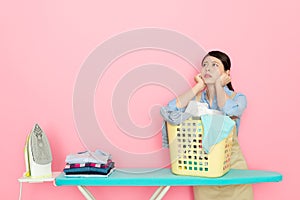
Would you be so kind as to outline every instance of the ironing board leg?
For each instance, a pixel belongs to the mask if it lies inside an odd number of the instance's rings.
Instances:
[[[159,193],[161,192],[164,187],[165,186],[160,186],[153,194],[150,199],[150,200],[154,200]]]
[[[170,188],[170,186],[160,186],[154,193],[151,197],[150,200],[161,200],[163,198]],[[87,200],[96,200],[95,198],[86,187],[82,186],[77,186],[79,190],[83,195],[86,199]]]
[[[83,195],[86,199],[87,200],[97,200],[95,198],[86,187],[82,186],[77,186],[79,190]]]
[[[163,198],[170,188],[170,186],[160,186],[154,193],[151,197],[150,200],[161,200]]]

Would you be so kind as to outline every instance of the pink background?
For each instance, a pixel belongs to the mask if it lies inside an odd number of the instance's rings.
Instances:
[[[170,29],[187,35],[208,50],[221,49],[229,54],[233,64],[232,69],[233,85],[237,91],[242,91],[248,97],[248,107],[243,117],[239,137],[241,146],[251,169],[261,169],[281,172],[284,177],[283,182],[258,184],[254,186],[255,200],[270,199],[276,200],[289,199],[296,199],[300,156],[296,154],[298,150],[300,129],[297,120],[299,112],[299,65],[300,61],[299,50],[300,43],[299,10],[300,6],[297,0],[275,1],[205,1],[137,1],[67,1],[55,0],[46,2],[32,1],[0,1],[0,50],[1,100],[0,125],[2,134],[1,155],[1,170],[2,176],[1,199],[18,199],[19,185],[17,180],[25,170],[23,149],[26,137],[35,122],[39,123],[46,133],[51,143],[53,158],[53,171],[61,171],[65,164],[64,159],[67,154],[85,150],[77,134],[73,117],[72,100],[74,85],[82,63],[93,49],[113,35],[133,29],[145,27],[156,27]],[[23,199],[83,199],[76,187],[56,187],[49,183],[43,184],[23,184]],[[185,77],[193,83],[193,72],[187,64],[177,57],[157,52],[146,51],[126,56],[120,60],[119,65],[127,60],[127,66],[149,62],[163,63],[179,71],[186,65]],[[97,199],[148,199],[157,187],[89,187]],[[144,125],[150,122],[147,116],[149,106],[156,103],[164,104],[173,97],[171,93],[158,92],[162,95],[135,105],[138,109],[132,108],[132,102],[129,108],[136,123]],[[165,199],[193,199],[191,187],[172,187]],[[144,101],[143,95],[160,91],[158,87],[144,87],[134,95],[132,101]],[[150,151],[161,147],[160,137],[156,137],[143,151]],[[126,147],[126,138],[115,142]],[[104,78],[105,84],[110,85],[114,79]],[[134,151],[144,146],[137,143]],[[101,94],[97,90],[96,99]],[[116,126],[111,123],[111,129]],[[117,61],[115,67],[119,66]]]

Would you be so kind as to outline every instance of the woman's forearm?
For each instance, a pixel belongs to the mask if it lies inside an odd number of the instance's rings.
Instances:
[[[217,98],[218,107],[221,109],[223,108],[226,102],[229,97],[228,96],[224,90],[223,86],[222,86],[221,82],[217,81],[215,85],[216,94]]]
[[[191,100],[200,92],[205,88],[205,85],[201,83],[197,83],[195,86],[183,94],[178,97],[177,96],[176,105],[178,108],[182,108],[187,106],[190,100]]]

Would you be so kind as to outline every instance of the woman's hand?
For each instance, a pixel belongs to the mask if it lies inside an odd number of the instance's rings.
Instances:
[[[194,78],[194,79],[197,83],[198,84],[202,87],[200,88],[205,88],[206,87],[206,83],[205,85],[204,81],[201,76],[201,72],[200,74],[197,74]]]
[[[217,79],[216,84],[219,84],[223,87],[229,83],[231,82],[231,78],[229,72],[230,71],[228,71],[224,73]]]
[[[186,107],[191,100],[196,97],[197,99],[197,96],[200,97],[201,93],[206,87],[206,85],[204,81],[201,76],[201,74],[197,74],[194,78],[194,80],[198,83],[193,86],[193,87],[183,94],[178,97],[177,96],[176,105],[178,108],[182,108]]]

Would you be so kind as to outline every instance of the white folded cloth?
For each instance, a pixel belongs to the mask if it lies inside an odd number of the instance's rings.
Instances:
[[[110,159],[111,159],[111,155],[110,154],[98,149],[94,152],[90,151],[80,152],[76,154],[71,154],[67,155],[65,162],[70,164],[91,163],[95,163],[106,164],[109,158]]]

